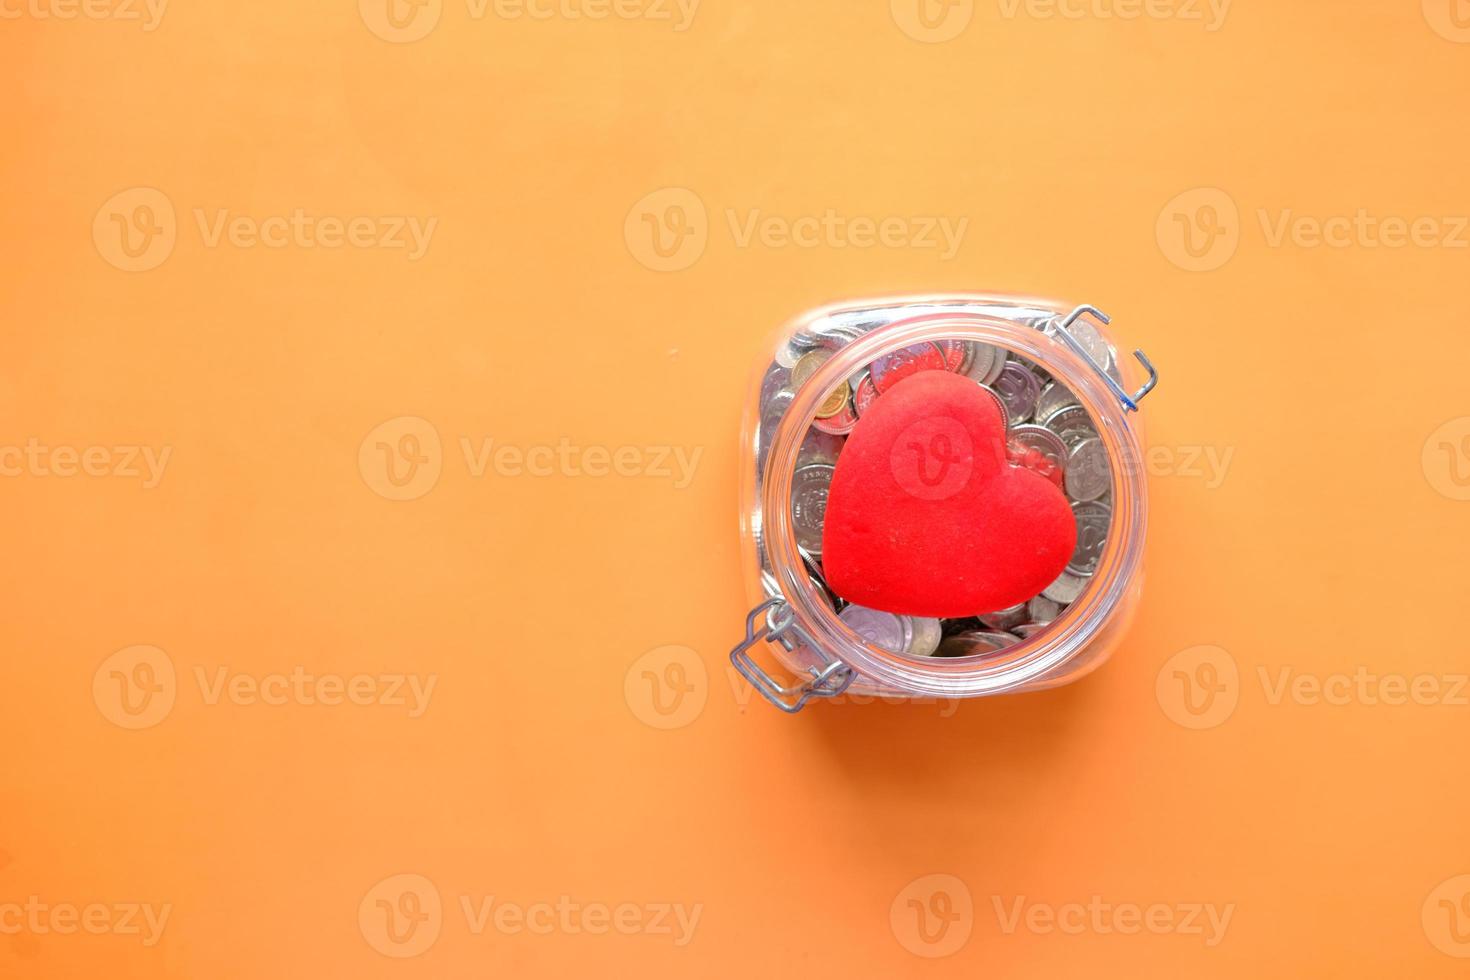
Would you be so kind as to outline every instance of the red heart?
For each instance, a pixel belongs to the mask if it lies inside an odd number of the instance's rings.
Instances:
[[[827,501],[823,537],[823,569],[830,588],[849,602],[897,614],[957,618],[1004,609],[1035,597],[1064,571],[1076,545],[1076,523],[1066,496],[1052,481],[1028,468],[1008,463],[1004,422],[994,399],[971,379],[941,370],[928,370],[904,379],[883,394],[859,420],[838,458]]]

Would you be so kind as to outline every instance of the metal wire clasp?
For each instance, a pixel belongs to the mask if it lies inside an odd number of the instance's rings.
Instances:
[[[851,668],[827,654],[795,624],[795,613],[781,597],[766,600],[751,611],[747,618],[745,639],[731,651],[731,661],[736,670],[776,707],[787,713],[799,712],[811,698],[832,698],[844,693],[856,675]],[[805,642],[805,646],[822,658],[823,666],[810,668],[811,679],[789,687],[779,683],[754,662],[749,652],[758,642],[778,640],[788,634]],[[764,623],[756,624],[764,615]]]
[[[1063,319],[1051,321],[1058,328],[1055,332],[1071,349],[1085,360],[1106,382],[1120,400],[1127,411],[1137,411],[1139,402],[1157,385],[1158,372],[1141,349],[1135,349],[1134,355],[1148,373],[1148,379],[1138,391],[1130,395],[1112,375],[1108,374],[1105,365],[1099,365],[1070,331],[1071,326],[1084,315],[1091,315],[1105,325],[1110,323],[1110,317],[1095,307],[1087,305],[1077,307]]]

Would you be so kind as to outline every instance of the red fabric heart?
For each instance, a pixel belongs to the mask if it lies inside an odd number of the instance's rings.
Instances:
[[[1008,463],[1004,422],[993,398],[971,379],[941,370],[928,370],[903,379],[875,401],[850,434],[837,462],[827,501],[823,537],[823,569],[830,588],[850,602],[893,613],[931,617],[956,618],[1001,610],[1033,598],[1064,571],[1076,544],[1076,522],[1064,493],[1050,480],[1031,469]]]

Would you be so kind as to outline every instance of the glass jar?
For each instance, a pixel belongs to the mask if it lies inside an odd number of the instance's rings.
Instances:
[[[755,389],[743,425],[741,523],[749,596],[755,607],[747,618],[745,637],[730,654],[733,664],[761,694],[784,711],[796,712],[811,698],[832,698],[847,692],[866,695],[965,698],[1057,686],[1079,678],[1104,662],[1125,633],[1140,596],[1147,511],[1143,435],[1137,411],[1139,401],[1154,387],[1158,374],[1140,350],[1133,353],[1146,374],[1135,377],[1132,362],[1119,357],[1101,311],[1031,298],[964,294],[891,299],[823,308],[798,319],[778,333],[771,355],[761,358]],[[1088,415],[1109,463],[1111,522],[1094,570],[1079,595],[1048,625],[1001,649],[973,657],[916,657],[867,642],[838,617],[838,601],[825,587],[811,558],[798,545],[793,516],[793,479],[799,465],[837,462],[838,437],[825,438],[811,426],[831,393],[885,354],[932,345],[942,358],[956,343],[993,346],[1014,359],[1028,361],[1065,387]],[[757,663],[751,652],[767,643],[792,680],[779,681]],[[791,369],[804,352],[827,351],[815,372],[793,383]]]

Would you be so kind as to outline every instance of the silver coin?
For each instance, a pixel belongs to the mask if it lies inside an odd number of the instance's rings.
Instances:
[[[816,348],[822,345],[823,335],[815,326],[808,330],[799,331],[791,335],[788,341],[789,346],[799,352],[805,352]]]
[[[1069,604],[1075,602],[1085,589],[1088,580],[1064,570],[1054,582],[1042,591],[1042,596],[1062,604]]]
[[[841,452],[845,442],[844,436],[830,434],[813,428],[808,430],[798,451],[798,468],[811,464],[834,464]]]
[[[853,407],[859,418],[865,413],[878,398],[878,393],[869,375],[865,371],[857,383],[853,384]]]
[[[755,434],[758,472],[763,473],[765,462],[774,440],[774,434],[794,397],[792,392],[783,390],[777,393],[762,406],[760,420]]]
[[[822,536],[826,506],[831,482],[835,468],[829,464],[813,463],[799,468],[794,472],[791,499],[791,515],[798,546],[803,548],[815,557],[820,557],[822,550]]]
[[[998,371],[997,362],[1004,363],[1006,353],[992,345],[978,342],[971,342],[966,345],[968,360],[962,367],[961,373],[982,384],[986,384],[994,372]]]
[[[1009,441],[1040,452],[1047,460],[1060,468],[1065,468],[1068,456],[1068,448],[1059,436],[1044,426],[1035,424],[1026,424],[1014,427],[1009,433]]]
[[[1081,577],[1089,577],[1095,573],[1106,543],[1112,515],[1111,506],[1097,501],[1075,502],[1072,507],[1077,527],[1077,544],[1066,571]]]
[[[1105,495],[1111,486],[1111,471],[1106,448],[1098,437],[1082,439],[1070,452],[1064,476],[1064,483],[1067,495],[1076,501],[1093,501]]]
[[[1027,639],[1048,628],[1050,623],[1031,622],[1022,624],[1012,628],[1012,632],[1023,639]]]
[[[1079,405],[1063,408],[1047,418],[1044,423],[1045,427],[1056,433],[1071,450],[1079,443],[1088,438],[1097,438],[1097,433],[1091,417],[1085,408]]]
[[[992,363],[990,372],[981,380],[982,384],[993,387],[1008,361],[1009,352],[1000,348],[996,348],[996,355]]]
[[[1000,413],[1002,424],[1002,430],[1005,431],[1010,428],[1011,422],[1009,411],[1005,402],[997,392],[991,388],[982,384],[979,388],[993,399]]]
[[[1027,421],[1031,416],[1036,406],[1041,387],[1039,379],[1027,368],[1015,361],[1011,361],[1006,364],[994,385],[995,389],[1006,404],[1012,425]]]
[[[817,558],[804,549],[799,547],[798,549],[811,581],[819,590],[827,604],[835,611],[841,611],[847,604],[845,600],[838,596],[832,590],[825,580],[822,568]]]
[[[851,326],[835,324],[829,324],[818,328],[814,328],[813,332],[817,335],[820,346],[824,349],[835,352],[863,336],[864,331]]]
[[[1035,417],[1038,422],[1044,423],[1061,409],[1077,404],[1076,398],[1072,391],[1058,382],[1054,381],[1044,386],[1039,396],[1035,413]]]
[[[1112,349],[1097,327],[1085,319],[1077,319],[1068,330],[1098,367],[1105,367],[1112,355]]]
[[[963,354],[957,373],[963,376],[969,376],[969,372],[974,363],[976,352],[976,344],[961,341]]]
[[[1037,596],[1030,600],[1026,606],[1029,618],[1033,623],[1042,624],[1050,623],[1060,615],[1062,608],[1061,604],[1044,596]]]
[[[953,373],[963,373],[963,368],[969,353],[967,346],[964,341],[956,339],[946,339],[938,342],[944,354],[945,362],[945,369]]]
[[[777,363],[771,363],[763,376],[760,391],[760,403],[762,407],[779,394],[791,389],[789,369]]]
[[[791,343],[801,351],[823,347],[830,350],[842,347],[861,336],[861,331],[828,317],[824,317],[807,325],[805,329],[794,334]]]
[[[949,353],[937,341],[917,344],[888,353],[876,359],[869,367],[869,374],[877,391],[881,394],[903,379],[924,370],[947,370]]]
[[[761,410],[761,428],[767,435],[774,430],[784,416],[795,396],[791,391],[787,390],[776,391],[768,400],[763,402]]]
[[[850,605],[839,614],[839,618],[855,633],[867,642],[884,650],[894,653],[904,653],[906,631],[901,618],[893,614],[855,605]]]
[[[996,631],[1007,631],[1029,619],[1025,604],[1019,604],[1003,610],[982,615],[978,618],[984,625]]]
[[[952,635],[944,639],[936,652],[936,656],[946,658],[977,656],[995,653],[1008,646],[1020,642],[1018,638],[1010,634],[987,631],[971,631]]]
[[[931,657],[936,652],[943,638],[942,626],[940,620],[926,617],[909,617],[912,627],[912,636],[906,648],[908,655],[919,657]]]

